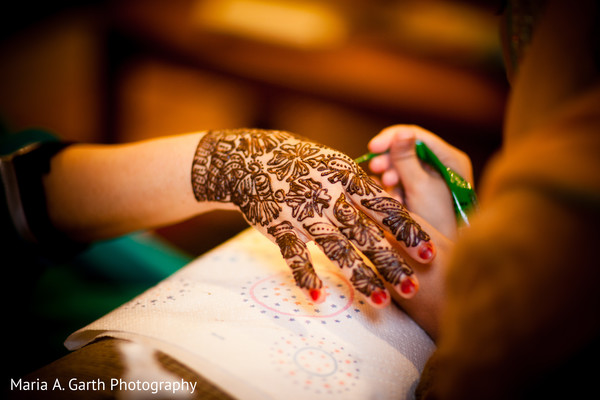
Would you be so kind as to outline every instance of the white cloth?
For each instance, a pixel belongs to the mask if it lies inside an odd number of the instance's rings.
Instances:
[[[283,260],[276,245],[251,228],[200,257],[164,281],[98,320],[70,335],[65,342],[67,348],[76,349],[99,337],[108,336],[136,341],[164,352],[210,380],[231,395],[240,399],[304,399],[308,398],[397,399],[410,399],[424,364],[434,349],[434,345],[426,333],[395,305],[379,311],[364,303],[338,269],[313,244],[309,244],[315,267],[329,294],[324,304],[312,304],[295,285],[289,269]]]

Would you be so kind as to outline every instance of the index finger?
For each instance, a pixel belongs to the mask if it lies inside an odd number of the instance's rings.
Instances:
[[[414,219],[405,207],[398,201],[394,199],[359,166],[347,156],[338,153],[327,157],[318,168],[322,177],[326,177],[331,184],[341,184],[345,192],[354,204],[382,227],[390,232],[405,248],[409,256],[423,263],[429,263],[435,257],[435,249],[429,236]]]
[[[473,182],[473,173],[468,156],[464,152],[450,144],[437,135],[428,130],[416,125],[393,125],[382,130],[379,134],[372,138],[368,145],[370,151],[376,153],[382,153],[391,149],[394,143],[402,142],[412,138],[423,141],[444,164],[452,168],[471,183]],[[382,171],[373,171],[377,173]]]
[[[384,196],[365,199],[361,199],[360,204],[366,214],[376,221],[381,223],[398,241],[402,243],[408,253],[411,257],[424,263],[428,263],[432,261],[435,256],[435,248],[430,237],[415,220],[407,209],[398,201],[391,197]]]

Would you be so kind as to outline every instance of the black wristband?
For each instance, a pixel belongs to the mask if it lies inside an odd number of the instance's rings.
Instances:
[[[68,238],[65,234],[54,227],[48,215],[45,192],[43,184],[43,176],[50,172],[50,162],[54,156],[72,143],[58,142],[35,143],[24,148],[13,155],[11,159],[25,221],[30,233],[25,239],[36,243],[43,254],[53,259],[64,259],[77,253],[84,249],[86,245]]]

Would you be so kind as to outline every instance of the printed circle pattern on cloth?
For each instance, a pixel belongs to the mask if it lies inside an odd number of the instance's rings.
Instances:
[[[284,319],[292,322],[301,321],[307,324],[314,322],[324,324],[328,322],[340,323],[344,320],[352,318],[352,314],[356,314],[362,312],[355,302],[355,291],[351,284],[343,275],[325,270],[322,274],[325,290],[329,293],[328,302],[316,304],[308,299],[297,286],[291,273],[283,272],[266,277],[258,278],[254,281],[249,281],[242,288],[243,301],[249,303],[251,308],[257,309],[261,313],[276,319]],[[361,300],[357,302],[359,307],[364,306],[365,302]]]
[[[339,395],[349,392],[356,384],[359,379],[360,370],[359,363],[347,349],[330,339],[313,335],[290,334],[279,339],[271,348],[270,360],[276,365],[276,370],[297,387],[313,394],[330,395]]]

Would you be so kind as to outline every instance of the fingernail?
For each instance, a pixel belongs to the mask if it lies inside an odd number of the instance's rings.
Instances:
[[[371,296],[370,296],[373,303],[378,305],[382,304],[386,301],[387,297],[387,295],[385,291],[381,290],[377,290],[377,291],[372,292]]]
[[[403,294],[408,295],[415,293],[417,289],[417,285],[415,281],[414,281],[412,277],[405,277],[407,278],[403,280],[400,285],[400,290]]]
[[[434,255],[434,251],[432,243],[429,241],[425,242],[422,242],[419,247],[418,254],[420,258],[427,261],[431,259]]]
[[[311,289],[309,292],[311,299],[316,302],[319,298],[321,294],[321,293],[320,289]]]

